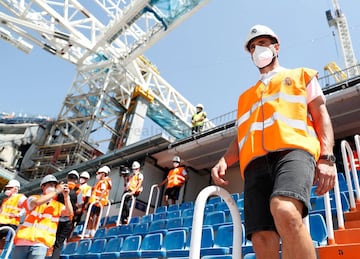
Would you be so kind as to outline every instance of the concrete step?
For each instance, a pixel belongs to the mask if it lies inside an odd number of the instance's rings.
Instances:
[[[343,244],[356,243],[360,243],[360,228],[353,228],[351,229],[335,230],[334,233],[335,240],[336,244]]]
[[[349,221],[360,220],[360,210],[352,210],[354,211],[349,211],[344,213],[344,217],[345,221]]]
[[[345,226],[346,229],[359,228],[360,228],[360,220],[353,220],[349,221],[346,221],[344,222]]]
[[[355,259],[359,258],[360,252],[360,243],[353,243],[351,244],[338,244],[320,247],[317,248],[317,254],[318,252],[319,259]]]

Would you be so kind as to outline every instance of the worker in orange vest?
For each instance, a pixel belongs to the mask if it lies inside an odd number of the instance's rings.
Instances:
[[[143,189],[142,182],[143,184],[144,177],[142,173],[140,171],[140,164],[137,160],[132,163],[132,174],[129,176],[124,177],[124,181],[125,189],[123,194],[128,193],[135,197],[139,196]],[[126,224],[128,223],[129,211],[129,205],[131,198],[132,197],[128,195],[125,199],[121,216],[121,222],[122,224]]]
[[[98,223],[100,219],[100,215],[101,207],[103,208],[108,205],[109,199],[109,193],[112,187],[112,181],[110,177],[109,178],[110,169],[108,166],[104,166],[97,170],[96,174],[96,178],[98,181],[93,188],[91,196],[88,203],[89,205],[94,203],[90,212],[89,222],[86,227],[85,237],[94,237]]]
[[[45,258],[48,248],[52,247],[55,241],[57,228],[60,216],[67,216],[71,217],[74,214],[69,195],[69,189],[67,184],[61,183],[59,185],[57,178],[52,175],[46,175],[41,181],[40,186],[43,194],[30,196],[25,203],[26,215],[24,223],[18,227],[14,242],[15,245],[12,254],[12,259],[29,259],[34,258],[38,259]],[[64,196],[64,204],[55,200],[55,199],[61,192]]]
[[[7,226],[12,227],[16,232],[16,230],[20,223],[20,217],[25,213],[24,208],[25,202],[27,198],[24,194],[19,193],[20,187],[20,183],[18,180],[12,179],[5,186],[5,194],[6,198],[2,202],[0,210],[0,227]],[[0,239],[5,238],[9,230],[0,230]]]
[[[77,206],[76,211],[74,217],[74,226],[76,226],[81,220],[83,214],[90,198],[92,190],[92,186],[88,184],[88,180],[90,179],[90,175],[87,171],[84,171],[80,174],[80,178],[79,183],[80,181],[79,189]]]
[[[326,100],[317,79],[318,72],[308,68],[287,69],[279,65],[278,56],[280,48],[279,38],[269,27],[262,25],[256,25],[251,28],[245,43],[245,49],[251,56],[253,62],[260,72],[260,79],[251,87],[241,94],[238,100],[237,123],[237,137],[230,146],[227,152],[216,164],[212,169],[212,179],[216,185],[227,185],[226,172],[227,167],[240,162],[240,174],[244,179],[244,210],[246,238],[251,239],[257,259],[279,258],[280,240],[282,246],[283,256],[287,258],[300,258],[315,259],[316,255],[311,236],[303,221],[310,208],[310,194],[313,183],[317,184],[316,195],[323,195],[334,187],[336,176],[335,165],[335,157],[333,153],[334,137],[331,121],[325,104]]]
[[[169,171],[167,177],[162,182],[158,184],[158,188],[166,184],[166,188],[163,200],[163,204],[166,206],[170,205],[169,204],[169,199],[171,202],[171,204],[175,204],[179,197],[179,195],[181,188],[185,183],[188,179],[188,175],[185,169],[185,167],[181,166],[180,165],[181,160],[179,156],[174,156],[172,160],[173,164],[173,168]]]
[[[64,242],[69,238],[71,233],[73,229],[73,216],[60,216],[57,230],[56,235],[56,240],[54,244],[51,259],[59,259],[61,251],[64,245]],[[79,191],[79,183],[78,185],[79,175],[76,170],[71,170],[67,175],[67,185],[69,189],[69,195],[74,214],[77,206],[77,199]],[[56,199],[56,200],[64,204],[64,198],[63,194],[59,194]]]

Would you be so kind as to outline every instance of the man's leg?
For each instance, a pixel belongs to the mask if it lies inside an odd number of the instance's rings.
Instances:
[[[280,242],[279,235],[274,231],[260,231],[252,234],[252,238],[251,239],[254,251],[256,254],[256,258],[259,259],[279,259],[279,247],[280,249],[279,240]]]
[[[282,258],[285,259],[289,258],[292,259],[304,259],[302,258],[314,259],[316,258],[316,254],[315,250],[309,231],[303,223],[302,218],[303,203],[295,199],[288,197],[278,196],[273,198],[272,198],[270,206],[271,206],[271,211],[273,215],[277,229],[281,237],[282,241]]]
[[[69,237],[71,230],[72,225],[70,221],[67,221],[63,222],[59,222],[58,229],[57,228],[56,239],[53,248],[52,259],[56,259],[60,258],[61,251],[64,245],[65,240]]]

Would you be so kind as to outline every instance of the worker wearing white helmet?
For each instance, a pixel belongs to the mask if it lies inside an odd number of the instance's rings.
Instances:
[[[227,167],[240,162],[240,172],[244,180],[244,208],[246,237],[251,240],[256,254],[256,258],[279,258],[280,239],[287,258],[303,258],[316,259],[316,254],[310,234],[303,222],[303,217],[307,216],[310,206],[310,195],[313,182],[317,184],[316,194],[321,196],[333,188],[336,176],[333,151],[334,139],[331,121],[325,103],[325,99],[317,78],[318,72],[308,68],[287,69],[279,65],[278,54],[280,50],[279,37],[269,28],[263,25],[255,25],[250,30],[245,42],[245,49],[260,72],[260,79],[251,87],[242,93],[238,99],[237,120],[237,137],[233,142],[226,153],[212,169],[212,179],[216,185],[225,185],[229,183],[225,176]]]
[[[19,193],[20,185],[19,180],[11,179],[5,186],[5,196],[6,196],[1,205],[0,212],[0,227],[7,226],[12,228],[16,230],[20,223],[20,218],[24,213],[24,207],[26,199],[25,195]],[[0,242],[8,234],[8,230],[4,229],[0,231]]]
[[[67,184],[59,183],[56,177],[52,175],[47,175],[41,180],[40,185],[42,191],[42,195],[33,195],[29,197],[25,203],[25,207],[27,212],[24,222],[17,230],[14,242],[15,246],[12,253],[12,258],[45,258],[48,249],[53,246],[56,238],[56,232],[60,216],[67,216],[71,217],[73,214],[73,210],[70,199]],[[64,204],[55,200],[55,199],[61,192],[64,197]]]
[[[104,208],[109,202],[109,194],[112,187],[112,181],[109,175],[111,171],[110,166],[102,166],[97,170],[96,175],[97,182],[94,186],[88,204],[93,204],[85,233],[84,235],[94,237],[98,223],[100,219],[100,215],[101,207]]]
[[[169,199],[171,202],[171,204],[175,204],[179,198],[180,191],[188,179],[188,175],[185,169],[185,167],[180,165],[181,160],[179,156],[174,156],[172,159],[173,168],[169,171],[167,177],[160,183],[157,185],[160,187],[166,184],[165,195],[164,193],[163,203],[165,206],[169,205]]]
[[[69,195],[71,203],[74,213],[74,217],[65,215],[64,216],[60,216],[56,234],[56,239],[53,248],[51,259],[59,259],[63,247],[65,242],[70,236],[75,224],[74,219],[77,215],[76,210],[78,206],[79,180],[79,174],[76,170],[72,170],[67,173],[67,185],[69,189]],[[57,202],[58,201],[64,204],[64,197],[62,193],[60,193],[57,198]]]
[[[92,186],[88,184],[88,180],[90,179],[90,175],[87,171],[82,171],[84,172],[81,172],[79,178],[80,176],[79,183],[80,181],[78,196],[78,205],[76,209],[74,221],[75,221],[77,225],[81,220],[81,218],[85,210],[91,195],[92,187]]]
[[[121,216],[121,223],[123,224],[127,224],[128,222],[129,214],[130,200],[132,200],[131,196],[138,197],[141,193],[143,190],[143,186],[142,186],[144,178],[143,174],[141,172],[141,167],[139,162],[135,160],[132,164],[131,168],[132,170],[132,174],[128,177],[124,177],[124,191],[123,195],[125,194],[129,194],[131,195],[126,195]]]
[[[204,106],[201,104],[197,104],[196,107],[196,112],[192,117],[191,124],[192,122],[192,134],[196,134],[201,132],[204,126],[205,121],[207,117],[207,115],[205,111],[204,110]]]

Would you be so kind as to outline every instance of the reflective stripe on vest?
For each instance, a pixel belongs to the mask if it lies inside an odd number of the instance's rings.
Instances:
[[[19,207],[19,203],[20,199],[25,196],[22,194],[14,194],[10,197],[5,199],[2,204],[1,209],[0,220],[0,224],[6,224],[19,225],[20,223],[20,213],[22,208]]]
[[[56,233],[60,215],[65,206],[61,203],[54,200],[51,200],[47,205],[46,203],[36,207],[27,214],[25,221],[22,225],[20,225],[15,237],[15,245],[19,238],[20,239],[41,243],[48,247],[53,246],[56,238]],[[40,196],[35,196],[36,199]]]
[[[278,72],[271,80],[267,86],[260,81],[241,95],[238,102],[238,114],[237,118],[239,154],[241,174],[243,175],[245,168],[249,162],[258,157],[265,155],[269,152],[285,149],[290,149],[299,148],[307,151],[313,155],[317,161],[320,153],[320,145],[310,117],[307,110],[306,87],[313,77],[317,75],[316,71],[309,69],[297,69]]]
[[[182,186],[185,181],[185,177],[183,176],[183,172],[184,168],[183,167],[179,167],[171,170],[170,171],[167,177],[168,179],[167,189],[175,186]]]
[[[95,186],[94,187],[91,196],[89,200],[89,204],[96,201],[101,201],[99,202],[103,205],[101,206],[106,206],[108,203],[109,190],[111,189],[111,179],[107,177],[105,179],[99,180]],[[101,190],[101,185],[103,184],[107,185],[106,186],[105,190]],[[99,207],[99,205],[100,204],[96,203],[93,205]]]

